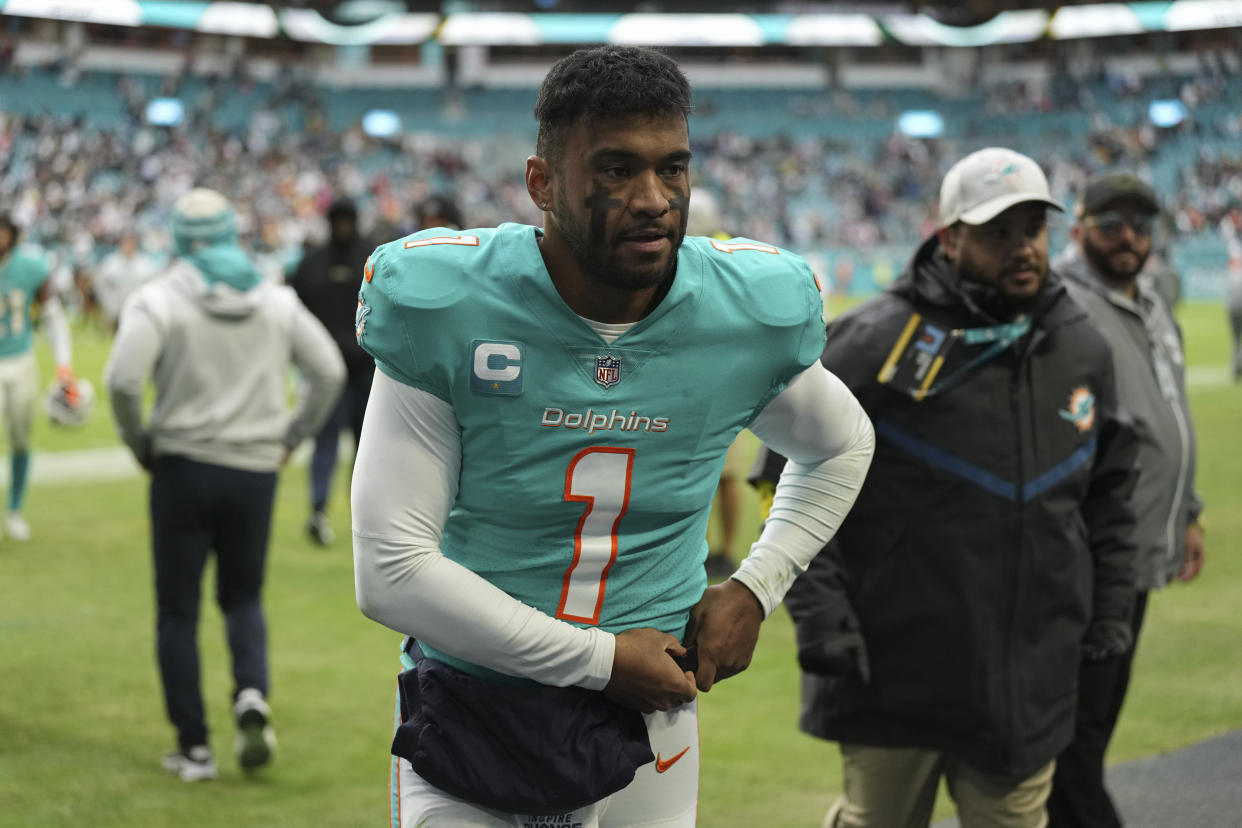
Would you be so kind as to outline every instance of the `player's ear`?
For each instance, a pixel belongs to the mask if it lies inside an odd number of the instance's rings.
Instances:
[[[551,166],[547,160],[539,156],[533,155],[527,158],[525,177],[528,193],[535,205],[542,211],[547,212],[553,205],[553,174]]]

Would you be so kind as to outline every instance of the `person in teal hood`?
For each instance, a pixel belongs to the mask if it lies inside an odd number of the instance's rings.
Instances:
[[[195,188],[176,202],[171,223],[177,255],[164,274],[140,287],[122,306],[118,330],[105,374],[118,431],[139,464],[151,474],[150,515],[157,604],[157,651],[167,713],[177,733],[178,749],[163,758],[162,766],[188,783],[216,776],[201,690],[197,638],[201,580],[209,555],[216,555],[216,594],[227,629],[234,683],[232,700],[238,764],[251,771],[271,761],[275,744],[270,718],[266,628],[261,598],[277,475],[294,448],[317,430],[336,402],[344,379],[344,364],[329,334],[289,288],[263,279],[238,244],[235,214],[225,197],[211,190]],[[294,410],[289,411],[284,382],[292,365],[305,385]],[[155,387],[155,403],[144,422],[143,397],[148,376]]]
[[[261,282],[261,274],[239,244],[235,212],[221,194],[199,187],[181,198],[172,219],[172,229],[175,255],[188,261],[196,267],[209,288],[220,283],[240,292],[249,291]]]

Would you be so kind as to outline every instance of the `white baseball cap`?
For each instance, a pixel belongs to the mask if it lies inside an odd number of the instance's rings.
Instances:
[[[940,227],[947,227],[959,221],[972,225],[984,224],[1014,205],[1025,202],[1041,202],[1060,211],[1065,209],[1051,197],[1046,177],[1036,162],[1024,155],[1006,148],[989,147],[970,154],[953,165],[943,178],[940,194]]]

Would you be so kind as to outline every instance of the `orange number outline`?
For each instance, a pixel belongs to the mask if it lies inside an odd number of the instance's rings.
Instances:
[[[570,462],[565,475],[564,501],[585,503],[585,508],[575,528],[573,560],[564,575],[560,600],[556,614],[557,618],[591,624],[599,624],[608,574],[616,560],[618,549],[618,527],[627,511],[631,493],[635,448],[604,447],[594,446],[581,450]],[[589,616],[578,606],[572,612],[569,606],[575,573],[581,588],[584,575],[594,575],[592,566],[585,567],[586,572],[579,571],[580,564],[599,563],[599,559],[583,561],[584,529],[601,496],[610,494],[605,487],[613,487],[611,493],[616,502],[615,478],[599,478],[597,469],[578,479],[579,488],[575,489],[575,478],[580,462],[592,455],[598,454],[625,455],[623,489],[619,503],[607,504],[617,511],[611,521],[607,560],[598,571],[594,605]],[[581,489],[585,485],[591,491],[585,492]]]

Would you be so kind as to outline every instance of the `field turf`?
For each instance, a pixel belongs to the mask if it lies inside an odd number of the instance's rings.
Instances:
[[[0,827],[92,825],[98,828],[208,828],[378,826],[387,824],[388,754],[398,636],[365,619],[355,607],[348,540],[347,477],[342,469],[333,498],[336,547],[313,547],[305,535],[306,468],[290,467],[281,478],[265,597],[270,629],[273,711],[280,747],[277,762],[252,778],[242,775],[232,757],[227,650],[208,577],[200,633],[205,691],[220,779],[188,786],[159,769],[158,758],[173,746],[172,730],[165,721],[154,660],[153,602],[143,479],[37,482],[29,492],[26,513],[35,537],[27,543],[0,542]],[[1114,762],[1167,751],[1242,726],[1242,620],[1235,603],[1242,594],[1242,443],[1239,426],[1242,387],[1228,382],[1225,315],[1218,305],[1190,305],[1181,309],[1192,373],[1192,402],[1200,440],[1199,486],[1207,501],[1208,565],[1197,583],[1178,584],[1153,596],[1130,695],[1110,756]],[[782,609],[766,622],[752,668],[700,697],[703,759],[699,824],[709,828],[815,826],[840,785],[836,747],[797,732],[798,697],[791,625]],[[102,392],[92,424],[80,431],[55,431],[42,418],[35,436],[37,451],[115,447],[101,381],[107,342],[81,330],[75,341],[77,366]],[[745,538],[758,531],[753,495],[744,491]],[[942,796],[937,815],[953,810]]]

